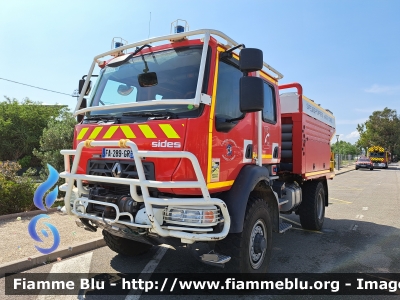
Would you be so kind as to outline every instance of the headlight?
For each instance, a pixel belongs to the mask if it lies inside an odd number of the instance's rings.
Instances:
[[[184,222],[195,223],[201,223],[202,216],[202,212],[201,211],[191,210],[186,210],[185,213],[184,218]]]
[[[176,209],[171,209],[169,213],[169,216],[172,221],[182,221],[184,218],[185,211],[184,210]]]

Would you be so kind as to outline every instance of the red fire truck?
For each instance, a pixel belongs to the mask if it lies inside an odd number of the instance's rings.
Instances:
[[[65,171],[60,174],[67,182],[61,187],[65,192],[65,206],[68,213],[78,217],[77,225],[91,231],[102,230],[107,245],[113,250],[124,255],[137,255],[160,243],[160,238],[174,240],[190,246],[200,242],[208,243],[210,252],[196,254],[205,263],[240,272],[266,272],[272,249],[272,231],[283,233],[293,225],[282,222],[281,214],[298,213],[302,227],[311,230],[321,230],[324,221],[325,209],[328,204],[328,179],[335,177],[331,162],[330,141],[335,132],[335,119],[331,112],[303,95],[302,86],[297,83],[278,85],[283,75],[264,62],[262,51],[238,43],[220,31],[206,29],[176,33],[135,43],[122,45],[95,57],[88,73],[80,83],[80,94],[75,115],[84,117],[75,129],[73,150],[62,150],[65,160]],[[101,69],[96,82],[89,93],[90,82],[97,63]]]

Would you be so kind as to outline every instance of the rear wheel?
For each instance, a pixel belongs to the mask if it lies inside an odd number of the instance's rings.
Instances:
[[[316,181],[312,181],[310,182],[305,182],[303,186],[303,197],[302,202],[299,208],[300,222],[303,228],[310,230],[321,230],[324,221],[325,211],[325,191],[322,182]]]
[[[243,229],[242,233],[230,234],[224,239],[218,242],[215,248],[217,252],[231,256],[231,261],[226,264],[226,268],[228,272],[252,273],[266,273],[269,265],[272,247],[272,226],[267,203],[262,199],[250,199],[247,206]]]
[[[152,245],[147,244],[139,242],[113,235],[107,231],[103,229],[102,233],[105,241],[108,247],[112,250],[122,255],[129,256],[134,256],[142,254],[148,251],[152,246]]]

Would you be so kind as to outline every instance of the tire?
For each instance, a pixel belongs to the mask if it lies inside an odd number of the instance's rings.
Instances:
[[[246,210],[243,228],[241,233],[230,234],[224,239],[216,243],[215,250],[219,253],[231,256],[231,261],[227,263],[225,267],[227,272],[242,273],[266,273],[267,271],[271,255],[272,245],[272,225],[267,203],[262,199],[256,199],[250,198]],[[264,239],[265,244],[261,240]]]
[[[122,255],[127,256],[136,256],[144,253],[148,251],[152,246],[152,245],[147,244],[135,241],[117,236],[113,235],[107,231],[103,229],[102,233],[105,241],[108,247],[112,250]]]
[[[358,170],[357,166],[355,169],[356,170]]]
[[[373,169],[374,168],[370,168],[371,172]]]
[[[310,182],[305,182],[303,186],[303,199],[299,209],[300,223],[304,229],[320,231],[321,230],[324,222],[325,210],[325,191],[322,182],[316,181],[312,181]]]

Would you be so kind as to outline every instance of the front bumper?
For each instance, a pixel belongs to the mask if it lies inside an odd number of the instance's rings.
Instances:
[[[192,153],[184,151],[163,152],[159,151],[139,151],[136,144],[130,140],[110,141],[96,141],[89,140],[79,143],[76,150],[62,150],[60,154],[64,154],[65,171],[60,173],[60,177],[65,179],[66,183],[59,188],[65,192],[65,207],[68,214],[104,223],[107,225],[126,226],[142,232],[146,232],[165,237],[173,237],[181,239],[181,242],[190,244],[197,241],[212,241],[224,239],[230,230],[230,217],[225,203],[217,198],[211,198],[197,159]],[[90,175],[76,174],[83,147],[113,147],[130,148],[133,153],[133,158],[137,167],[138,179],[109,177]],[[127,212],[121,212],[116,204],[92,200],[81,195],[89,193],[84,187],[82,181],[92,181],[128,185],[130,189],[130,195],[135,201],[145,203],[145,220],[141,219],[140,223],[136,222],[134,216]],[[141,158],[145,157],[170,158],[186,158],[190,160],[197,177],[197,181],[164,182],[146,179]],[[160,208],[173,207],[195,207],[207,209],[211,206],[215,206],[220,210],[222,217],[219,221],[223,222],[223,229],[218,233],[212,232],[214,227],[200,226],[179,226],[171,224],[162,225],[164,213],[160,213]],[[200,188],[203,198],[159,198],[151,197],[148,190],[149,187],[160,188]],[[116,215],[115,219],[105,218],[86,212],[86,208],[89,203],[111,206],[115,209]],[[74,156],[72,168],[70,166],[70,155]],[[137,187],[141,187],[142,195],[137,195]],[[129,221],[119,219],[127,216]]]

